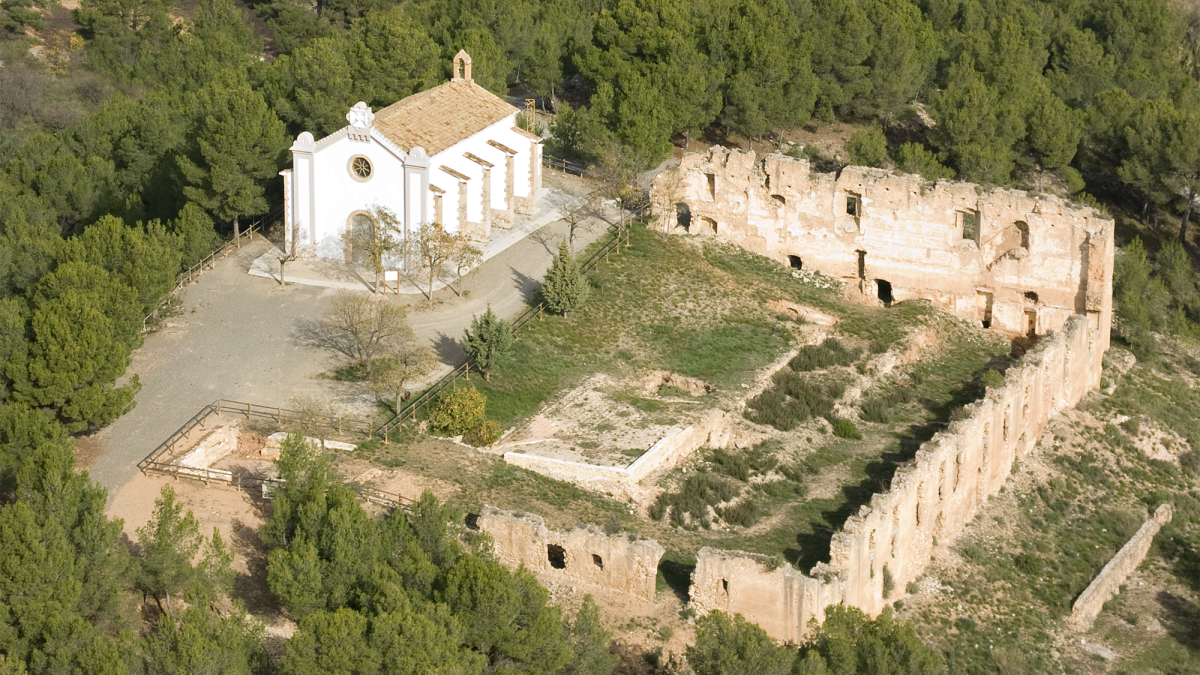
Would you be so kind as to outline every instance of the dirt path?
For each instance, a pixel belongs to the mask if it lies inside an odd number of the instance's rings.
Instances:
[[[271,245],[260,238],[224,260],[181,293],[182,311],[136,350],[127,375],[138,375],[142,385],[134,409],[106,428],[79,440],[80,463],[108,490],[110,506],[117,491],[137,474],[136,463],[207,403],[219,397],[285,408],[295,395],[321,395],[352,411],[368,413],[373,400],[360,385],[337,382],[319,376],[339,364],[327,354],[301,345],[293,336],[299,323],[318,319],[336,290],[300,285],[280,286],[273,281],[247,275],[251,263]],[[465,283],[466,297],[458,297],[449,289],[436,292],[434,307],[418,308],[420,297],[401,299],[415,307],[409,321],[419,337],[433,345],[443,365],[442,373],[460,364],[464,357],[459,340],[474,314],[483,313],[489,303],[500,316],[514,317],[534,294],[568,227],[561,221],[549,224],[483,264]],[[602,223],[576,232],[577,251],[601,236],[606,227]],[[577,191],[585,188],[568,178],[546,176],[557,188]]]

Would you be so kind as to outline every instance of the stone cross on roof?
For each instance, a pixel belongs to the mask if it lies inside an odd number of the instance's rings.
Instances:
[[[365,104],[365,102],[360,101],[353,106],[346,116],[347,120],[352,127],[356,129],[368,129],[371,127],[375,117],[370,107]]]

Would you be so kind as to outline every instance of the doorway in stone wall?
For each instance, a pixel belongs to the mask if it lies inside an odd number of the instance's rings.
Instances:
[[[890,307],[893,302],[892,286],[890,282],[882,279],[876,279],[877,293],[878,298],[886,307]]]
[[[991,292],[977,291],[977,316],[983,328],[990,328],[992,321],[993,295]]]
[[[788,255],[788,261],[791,268],[797,270],[801,270],[803,265],[802,260],[799,256],[793,255]]]
[[[691,215],[690,208],[686,203],[680,202],[675,205],[677,220],[677,226],[682,227],[685,231],[689,230],[691,223]]]
[[[566,565],[565,556],[565,551],[563,547],[555,544],[547,544],[547,554],[548,560],[552,568],[559,569],[565,569]]]

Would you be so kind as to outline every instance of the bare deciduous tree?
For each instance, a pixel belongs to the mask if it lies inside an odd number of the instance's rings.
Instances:
[[[368,384],[380,399],[389,392],[396,398],[396,412],[400,411],[407,386],[429,374],[437,364],[436,356],[430,347],[415,340],[411,340],[399,346],[382,358],[378,359],[371,367],[368,376]]]
[[[342,291],[333,297],[328,310],[307,337],[309,342],[344,355],[358,366],[369,366],[373,361],[386,355],[398,346],[414,340],[414,334],[407,321],[408,308],[389,299],[377,298],[349,291]]]
[[[455,237],[445,232],[441,223],[426,223],[421,225],[416,246],[420,261],[421,269],[429,271],[429,280],[427,297],[432,300],[434,283],[438,275],[443,271],[446,264],[451,260],[457,246]]]
[[[454,266],[457,277],[457,294],[462,297],[462,285],[464,277],[464,270],[469,270],[480,262],[482,258],[482,252],[480,248],[470,243],[464,234],[460,233],[454,237],[453,251],[450,256],[450,263]]]

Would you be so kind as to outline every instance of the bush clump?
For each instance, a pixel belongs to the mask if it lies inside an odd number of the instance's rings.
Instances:
[[[463,436],[463,442],[476,447],[489,447],[495,444],[501,438],[501,427],[499,423],[495,421],[487,420],[466,432]]]
[[[721,509],[718,512],[722,519],[733,526],[749,527],[754,525],[766,514],[766,510],[755,500],[747,498],[732,506]]]
[[[852,420],[841,418],[837,418],[832,421],[834,435],[841,438],[860,440],[862,436],[856,425]]]
[[[429,416],[429,425],[435,432],[456,436],[464,433],[479,426],[483,419],[487,400],[472,383],[465,386],[454,386],[450,391],[442,393]]]
[[[820,345],[809,345],[801,348],[798,354],[789,361],[789,367],[793,370],[799,372],[805,372],[824,369],[836,366],[848,366],[855,362],[861,355],[861,350],[859,349],[853,351],[847,350],[837,338],[828,338]]]
[[[988,369],[980,376],[980,382],[985,388],[992,389],[996,389],[1004,386],[1005,380],[1004,375],[995,369]]]
[[[844,394],[845,386],[840,383],[815,383],[792,371],[784,370],[775,374],[773,386],[748,402],[746,416],[753,421],[772,426],[783,431],[789,431],[809,418],[824,416],[832,412],[834,400]]]
[[[678,526],[686,525],[685,514],[691,517],[692,521],[709,528],[711,521],[709,513],[710,506],[734,500],[741,493],[741,487],[728,479],[706,472],[701,472],[687,477],[684,482],[676,492],[662,492],[648,510],[651,519],[660,520],[669,513],[671,524]]]

